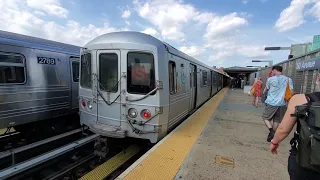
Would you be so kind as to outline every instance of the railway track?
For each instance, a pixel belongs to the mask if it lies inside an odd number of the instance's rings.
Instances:
[[[81,157],[93,152],[88,149],[92,148],[94,140],[99,136],[95,134],[92,134],[75,141],[67,144],[60,147],[39,155],[6,168],[0,171],[0,179],[9,179],[7,178],[14,179],[38,179],[42,179],[47,176],[45,175],[47,172],[38,173],[42,170],[49,166],[49,169],[55,169],[51,166],[56,163],[63,162],[62,159],[67,159],[70,157],[72,161],[72,159],[77,160],[77,157]]]
[[[10,127],[1,130],[0,139],[0,152],[8,150],[14,149],[46,139],[75,129],[80,128],[79,119],[76,115],[67,115],[69,116],[58,117],[51,119],[45,120],[38,122],[28,124],[21,127],[16,127],[17,129]]]
[[[80,139],[33,157],[23,161],[12,160],[11,165],[0,170],[0,179],[25,180],[31,180],[42,179],[46,180],[87,179],[95,178],[93,179],[113,179],[133,163],[137,159],[145,153],[150,147],[143,144],[137,144],[133,140],[131,144],[127,139],[126,141],[116,140],[117,144],[112,147],[106,158],[101,158],[95,155],[93,147],[95,139],[100,135],[93,134],[89,134]],[[18,148],[12,151],[0,152],[0,161],[3,162],[3,159],[12,159],[22,152],[25,156],[27,151],[34,150],[39,150],[41,146],[47,146],[51,144],[55,141],[62,141],[61,139],[80,133],[82,134],[81,128],[72,131],[31,144]]]
[[[120,139],[112,138],[108,138],[109,148],[109,152],[105,158],[101,158],[94,154],[94,144],[99,135],[92,133],[86,129],[82,128],[78,128],[67,132],[19,147],[0,152],[0,179],[25,180],[36,180],[40,179],[49,180],[68,180],[79,179],[83,180],[100,179],[114,179],[129,167],[133,163],[153,146],[138,139],[130,138]]]

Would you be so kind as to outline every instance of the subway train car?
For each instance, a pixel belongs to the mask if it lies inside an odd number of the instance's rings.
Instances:
[[[90,131],[100,134],[104,137],[122,138],[127,137],[146,139],[155,144],[180,122],[193,112],[220,90],[227,85],[229,77],[191,57],[183,53],[171,46],[149,35],[137,32],[115,32],[102,35],[87,43],[81,52],[79,99],[80,123],[83,125],[88,126]]]
[[[78,114],[78,103],[79,59],[80,47],[37,38],[4,31],[0,31],[0,129],[9,127],[13,127],[18,131],[31,131],[31,127],[36,129],[37,125],[30,126],[30,123],[65,115]]]

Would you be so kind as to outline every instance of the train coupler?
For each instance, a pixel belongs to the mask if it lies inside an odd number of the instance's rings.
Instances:
[[[109,149],[107,145],[107,138],[103,137],[100,137],[96,139],[94,145],[94,154],[100,157],[105,158],[108,153],[109,153]]]

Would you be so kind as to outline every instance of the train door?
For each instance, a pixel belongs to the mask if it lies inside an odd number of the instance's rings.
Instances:
[[[213,91],[212,95],[216,93],[217,91],[217,77],[215,76],[217,76],[216,72],[212,72],[212,91]]]
[[[190,95],[189,108],[189,112],[191,112],[195,110],[196,106],[197,89],[197,70],[195,65],[191,64],[190,65],[190,71],[189,75],[190,79]]]
[[[77,57],[70,57],[69,60],[70,58],[71,80],[71,108],[74,109],[79,108],[78,96],[79,94],[79,58]]]
[[[217,91],[221,90],[220,89],[220,83],[221,85],[220,78],[220,74],[217,73],[216,75],[217,85]]]
[[[213,76],[213,72],[211,69],[210,73],[210,77],[211,81],[210,86],[210,98],[213,94],[213,78],[212,74]]]
[[[223,75],[220,75],[221,86],[220,89],[224,88],[223,87]]]
[[[120,103],[121,98],[120,95],[121,89],[119,81],[121,79],[120,72],[121,72],[120,68],[121,58],[119,50],[97,50],[97,79],[98,87],[97,87],[99,95],[98,98],[98,122],[102,124],[113,126],[121,126],[121,115],[120,108],[121,104]]]

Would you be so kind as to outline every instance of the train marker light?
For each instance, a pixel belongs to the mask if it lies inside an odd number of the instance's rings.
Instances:
[[[151,115],[150,111],[146,110],[142,110],[141,112],[141,116],[145,119],[149,119]]]
[[[82,106],[85,107],[86,107],[86,102],[84,101],[82,101]]]

